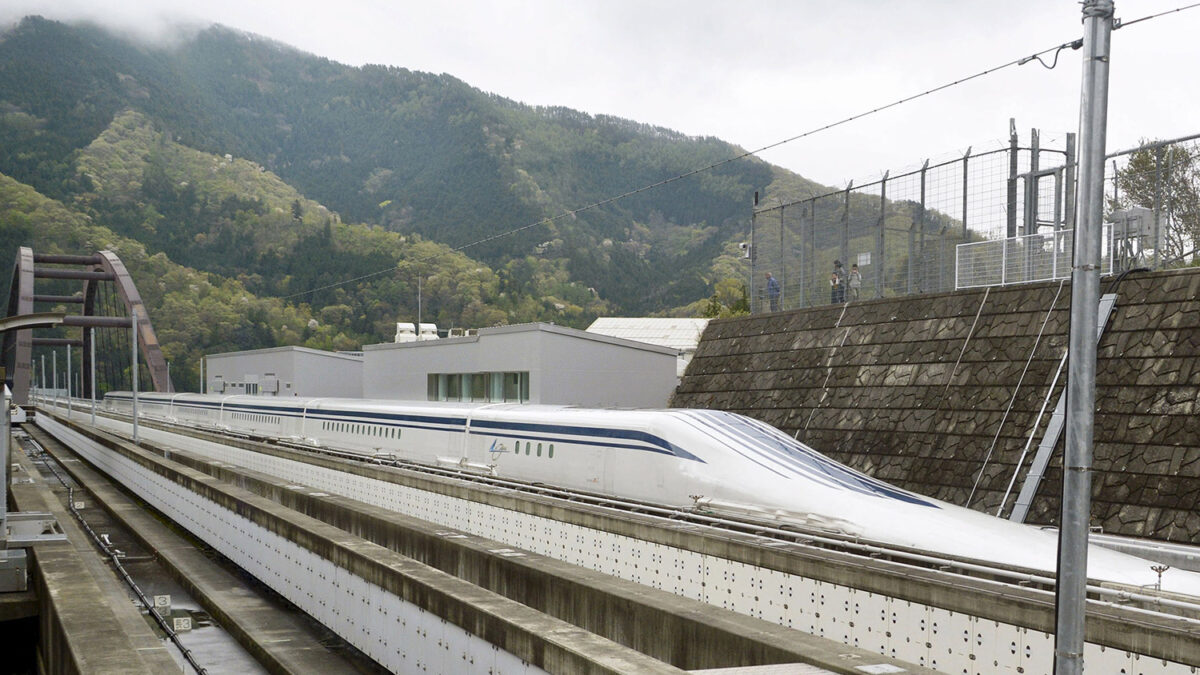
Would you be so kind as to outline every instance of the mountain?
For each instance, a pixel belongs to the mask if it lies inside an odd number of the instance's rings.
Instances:
[[[213,26],[173,49],[138,45],[89,26],[72,26],[33,17],[7,31],[0,42],[0,171],[65,202],[91,190],[86,173],[76,171],[76,158],[125,111],[135,111],[159,126],[170,140],[195,150],[254,162],[347,222],[364,223],[458,247],[497,270],[529,256],[554,263],[582,288],[592,288],[619,313],[651,313],[690,303],[712,292],[712,264],[745,229],[752,194],[786,173],[751,157],[616,202],[548,222],[540,221],[740,154],[741,149],[714,138],[696,138],[644,124],[560,108],[534,108],[483,92],[454,78],[380,66],[348,67],[257,36]],[[97,218],[109,217],[103,202],[91,205]]]
[[[18,245],[44,252],[82,253],[111,247],[124,258],[144,295],[181,388],[195,380],[198,354],[289,344],[339,350],[391,339],[395,321],[431,320],[446,328],[546,320],[582,328],[598,315],[691,315],[728,310],[738,303],[746,270],[737,245],[746,235],[753,192],[784,199],[827,189],[755,158],[726,161],[744,151],[716,138],[697,138],[632,121],[558,108],[531,107],[480,91],[452,77],[378,66],[350,67],[256,36],[215,25],[172,47],[140,45],[91,25],[69,25],[32,16],[0,33],[0,258],[13,261]],[[61,283],[42,292],[69,294],[78,289]],[[680,180],[667,180],[715,165]]]

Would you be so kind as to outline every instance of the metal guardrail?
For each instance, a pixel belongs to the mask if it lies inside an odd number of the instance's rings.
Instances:
[[[955,289],[1017,284],[1070,278],[1074,238],[1074,230],[1058,230],[1047,234],[1033,234],[997,240],[965,243],[956,246]],[[1113,273],[1113,226],[1104,224],[1102,238],[1101,274]]]

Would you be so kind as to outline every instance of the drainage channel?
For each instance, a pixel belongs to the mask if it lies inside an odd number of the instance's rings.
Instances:
[[[136,534],[123,521],[130,506],[148,512],[148,508],[127,496],[127,504],[113,504],[113,486],[104,484],[60,443],[30,424],[15,436],[20,446],[41,473],[54,494],[92,538],[97,554],[106,559],[113,574],[125,582],[131,603],[139,605],[144,618],[164,641],[174,645],[169,651],[185,672],[218,675],[225,673],[244,675],[274,672],[305,672],[302,668],[281,667],[279,659],[267,659],[265,664],[251,651],[262,654],[259,645],[244,646],[211,612],[224,613],[221,607],[208,607],[187,588],[196,582],[179,578],[180,570],[168,567],[142,527]],[[326,628],[308,617],[220,555],[155,517],[158,527],[198,551],[206,561],[235,581],[228,589],[241,596],[252,594],[286,617],[289,624],[302,626],[312,646],[328,653],[315,661],[327,666],[336,665],[341,672],[377,673],[385,671]],[[113,517],[114,512],[127,512],[121,519]]]

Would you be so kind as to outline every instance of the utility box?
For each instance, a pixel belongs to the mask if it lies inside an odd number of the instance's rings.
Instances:
[[[395,335],[394,339],[394,343],[405,343],[417,341],[417,336],[415,326],[412,322],[397,322]]]

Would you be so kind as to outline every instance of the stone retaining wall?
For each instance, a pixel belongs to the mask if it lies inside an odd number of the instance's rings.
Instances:
[[[991,513],[1009,513],[1066,379],[1065,367],[1053,391],[1049,391],[1067,344],[1071,284],[1054,282],[836,305],[711,322],[673,399],[673,406],[723,409],[750,415],[774,425],[837,460],[906,489]],[[1092,519],[1107,532],[1200,544],[1200,419],[1196,401],[1200,386],[1200,268],[1132,275],[1119,282],[1105,277],[1100,290],[1117,293],[1117,303],[1099,345]],[[1056,524],[1060,507],[1062,438],[1027,519],[1031,523]],[[1025,447],[1029,448],[1007,500],[1005,496]]]

